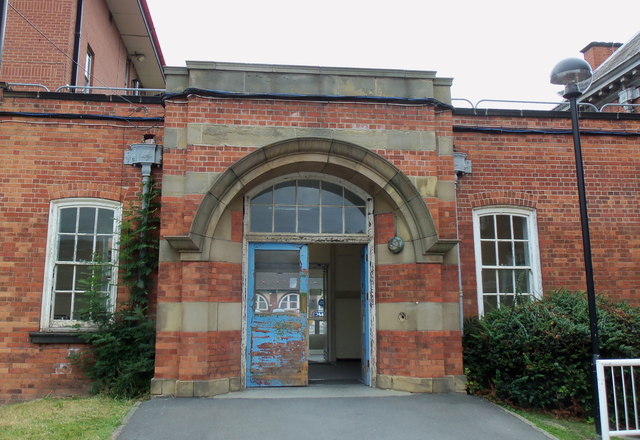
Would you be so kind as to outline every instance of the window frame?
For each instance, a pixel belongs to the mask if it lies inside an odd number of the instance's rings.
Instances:
[[[472,213],[473,223],[474,245],[478,310],[478,315],[483,316],[485,312],[484,307],[484,297],[482,272],[485,267],[482,260],[482,243],[480,227],[480,218],[487,216],[506,215],[510,217],[522,217],[527,219],[528,247],[529,251],[528,256],[530,260],[529,268],[531,275],[530,285],[531,296],[536,299],[540,299],[542,295],[542,283],[537,225],[537,214],[535,210],[531,209],[507,206],[491,206],[474,209]],[[493,269],[498,265],[487,265]],[[515,264],[508,267],[518,267]],[[495,237],[496,242],[501,239]],[[513,236],[509,240],[514,241]],[[499,291],[494,295],[500,295]],[[491,292],[488,294],[495,294]]]
[[[296,292],[290,292],[281,297],[278,302],[278,308],[283,310],[286,312],[292,311],[296,312],[300,311],[300,294]],[[295,303],[295,308],[291,307],[292,303]],[[290,299],[295,297],[295,300]],[[283,307],[284,304],[287,307]]]
[[[111,262],[112,266],[109,290],[109,300],[110,308],[114,310],[117,296],[118,273],[119,229],[122,218],[122,206],[120,202],[105,199],[89,198],[69,198],[50,201],[44,276],[41,312],[41,323],[40,327],[42,331],[71,331],[94,327],[90,322],[78,320],[57,320],[53,318],[53,311],[55,284],[55,270],[58,263],[57,259],[58,251],[59,224],[62,208],[85,208],[108,209],[113,210],[114,218],[114,231],[111,249],[112,255]]]
[[[257,242],[331,242],[337,240],[347,243],[368,243],[373,234],[373,198],[361,189],[349,182],[336,176],[312,172],[299,172],[271,179],[255,187],[245,194],[244,201],[245,208],[244,221],[245,236],[248,241]],[[307,232],[252,232],[250,222],[252,205],[250,200],[269,187],[296,180],[316,180],[341,186],[363,200],[365,212],[365,231],[361,233],[333,233],[321,232],[317,233]]]
[[[88,44],[85,56],[85,65],[83,71],[83,87],[91,87],[93,83],[93,77],[95,58],[95,54],[91,47]],[[88,88],[83,89],[83,93],[89,93],[92,91]]]
[[[269,302],[266,297],[266,296],[260,293],[256,293],[255,296],[256,296],[256,300],[255,313],[261,313],[268,312],[269,310]],[[263,302],[265,306],[264,308],[261,308],[261,302]]]

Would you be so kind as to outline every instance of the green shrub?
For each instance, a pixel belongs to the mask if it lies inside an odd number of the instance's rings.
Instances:
[[[81,312],[84,319],[92,322],[97,328],[93,331],[82,333],[80,337],[90,344],[90,349],[73,354],[71,359],[81,366],[85,373],[92,381],[92,392],[119,398],[135,398],[147,393],[154,370],[155,342],[155,324],[149,313],[148,295],[151,285],[152,275],[157,266],[158,256],[158,217],[156,213],[159,207],[156,201],[158,193],[154,188],[144,196],[139,208],[130,208],[120,228],[120,255],[118,268],[121,282],[128,292],[128,300],[119,304],[116,311],[112,312],[107,302],[108,295],[104,292],[105,274],[110,272],[110,265],[94,260],[90,278],[83,281],[87,286],[85,294],[87,301]]]
[[[587,300],[584,293],[561,290],[552,293],[539,301],[499,309],[490,312],[481,319],[473,318],[466,321],[463,340],[465,369],[475,390],[486,393],[491,393],[510,404],[524,408],[567,411],[574,415],[582,415],[591,413],[591,349]],[[613,303],[602,296],[597,297],[601,358],[640,358],[640,309],[621,303]]]

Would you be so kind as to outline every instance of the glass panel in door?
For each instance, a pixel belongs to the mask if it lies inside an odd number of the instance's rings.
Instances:
[[[248,318],[246,387],[267,386],[305,386],[308,381],[308,340],[307,317],[308,282],[308,254],[306,245],[298,245],[263,243],[250,243],[249,248],[249,263],[247,320]]]

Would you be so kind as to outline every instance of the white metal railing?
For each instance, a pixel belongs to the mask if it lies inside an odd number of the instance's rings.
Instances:
[[[41,84],[29,83],[7,83],[8,86],[12,87],[16,86],[23,87],[34,87],[41,88],[48,92],[50,91],[49,88]]]
[[[161,93],[165,92],[165,89],[139,88],[118,87],[98,86],[63,85],[57,88],[54,92],[59,92],[64,89],[75,90],[100,90],[123,91],[130,91],[135,93],[146,92],[157,92]]]
[[[602,440],[609,440],[611,435],[634,436],[640,435],[640,421],[639,417],[640,397],[636,392],[636,381],[640,385],[640,359],[602,359],[596,361]]]
[[[631,104],[613,103],[609,103],[604,105],[600,108],[600,111],[608,107],[630,107],[631,109],[634,107],[640,107],[640,104]]]
[[[564,106],[568,109],[569,103],[565,101],[560,102],[542,101],[514,100],[498,99],[481,99],[474,104],[472,101],[464,98],[451,98],[452,101],[458,101],[467,103],[471,109],[485,110],[485,108],[479,108],[480,104],[485,103],[523,104],[548,105],[553,105],[557,107]],[[585,107],[595,112],[603,112],[605,108],[612,107],[623,107],[632,109],[635,107],[640,107],[640,104],[631,104],[609,103],[605,104],[599,108],[592,103],[582,102],[578,102],[577,105]],[[521,108],[516,108],[516,110],[521,110]]]

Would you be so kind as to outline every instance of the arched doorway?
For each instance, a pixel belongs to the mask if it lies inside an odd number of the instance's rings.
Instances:
[[[350,273],[363,271],[363,275],[344,281],[359,284],[357,288],[344,295],[344,304],[350,304],[333,312],[337,323],[340,311],[353,310],[353,291],[366,292],[366,303],[361,314],[366,324],[358,325],[359,345],[369,349],[369,355],[361,356],[360,364],[368,369],[360,377],[371,386],[376,386],[376,294],[374,271],[380,264],[375,255],[383,255],[375,249],[386,250],[386,240],[377,244],[371,216],[391,217],[405,243],[403,254],[398,257],[387,256],[383,263],[388,273],[398,261],[417,272],[417,263],[433,263],[455,244],[455,240],[439,240],[432,217],[421,194],[409,178],[391,163],[371,150],[341,141],[314,138],[288,140],[257,149],[232,165],[224,172],[218,175],[199,205],[187,236],[164,236],[171,246],[182,253],[181,262],[210,262],[219,270],[242,268],[242,304],[239,299],[223,297],[217,308],[217,319],[224,317],[223,325],[218,322],[210,336],[223,340],[227,329],[242,332],[240,356],[232,358],[239,367],[238,386],[247,386],[247,357],[249,341],[248,311],[253,310],[249,296],[249,280],[251,245],[272,244],[307,247],[307,282],[312,269],[316,268],[320,278],[335,278],[326,285],[335,292],[335,305],[340,297],[333,283],[339,283],[336,268],[350,267]],[[349,234],[346,228],[339,233],[322,233],[322,219],[318,221],[318,232],[297,229],[293,232],[282,231],[273,224],[264,232],[250,231],[250,200],[267,188],[293,180],[313,180],[335,184],[350,191],[366,200],[371,199],[372,206],[366,211],[367,227],[373,228],[364,234]],[[244,231],[234,237],[229,231],[229,225],[237,220]],[[302,205],[317,212],[316,217],[321,219],[322,203]],[[183,316],[196,306],[189,303],[181,306]],[[383,315],[388,319],[396,309],[388,304]],[[330,339],[329,348],[337,353],[339,341]],[[307,363],[312,349],[320,349],[307,346]],[[269,301],[262,295],[261,307]],[[386,331],[395,328],[389,320]],[[298,210],[298,204],[291,204],[288,208]],[[222,314],[223,310],[233,311],[233,315]],[[290,296],[286,309],[294,303]],[[299,247],[298,266],[302,265]],[[329,276],[323,275],[323,263]],[[402,307],[409,307],[409,302],[403,302]],[[276,205],[272,203],[272,219]],[[348,313],[352,321],[355,313]],[[308,332],[306,341],[311,342]]]
[[[373,260],[373,198],[357,187],[339,178],[318,173],[295,173],[270,180],[248,192],[245,197],[245,287],[243,297],[246,313],[243,339],[246,350],[243,365],[246,386],[303,386],[312,381],[343,381],[356,380],[371,385],[371,365],[375,365],[375,320],[369,311],[374,303],[375,293],[370,280],[374,271]]]

